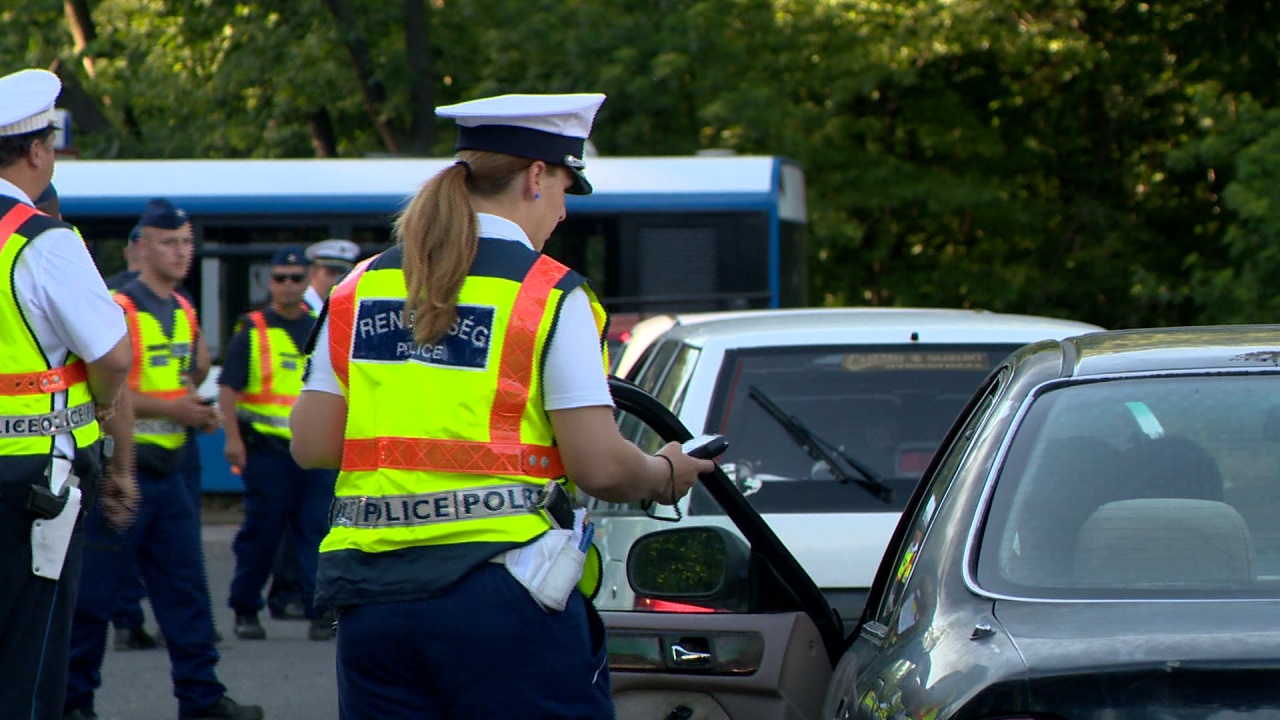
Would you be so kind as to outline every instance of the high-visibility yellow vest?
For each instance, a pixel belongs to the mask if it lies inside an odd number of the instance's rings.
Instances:
[[[124,311],[131,340],[133,360],[127,384],[133,390],[152,397],[168,400],[177,399],[189,394],[189,373],[195,358],[195,339],[198,326],[195,310],[182,294],[172,293],[177,305],[174,311],[171,337],[166,335],[158,318],[137,308],[137,300],[121,290],[112,296]],[[186,442],[186,428],[169,419],[137,417],[134,426],[134,445],[152,445],[177,452]]]
[[[84,361],[68,352],[64,366],[52,368],[19,303],[13,283],[14,268],[21,254],[35,237],[49,229],[71,227],[39,212],[29,205],[9,198],[0,198],[0,372],[0,440],[0,456],[52,456],[55,434],[71,431],[76,447],[85,448],[97,441],[100,435]],[[60,394],[66,397],[61,410],[55,408]]]
[[[332,293],[329,300],[329,346],[332,365],[348,405],[341,471],[337,479],[331,529],[322,543],[320,552],[351,551],[382,553],[417,546],[491,543],[524,544],[551,528],[547,516],[532,509],[547,480],[559,480],[572,492],[572,482],[566,478],[541,392],[544,354],[564,296],[579,286],[588,292],[603,344],[607,315],[581,276],[548,257],[507,241],[481,240],[500,244],[502,259],[481,273],[475,266],[462,285],[457,305],[458,319],[443,339],[430,346],[417,345],[401,316],[407,294],[399,247],[361,263]],[[597,585],[598,566],[584,572]]]
[[[300,394],[303,384],[303,356],[286,329],[268,326],[266,315],[261,311],[252,311],[245,316],[245,325],[249,333],[249,366],[248,381],[236,405],[237,416],[259,433],[287,439],[291,438],[289,423],[290,410]],[[309,318],[315,314],[307,310]]]

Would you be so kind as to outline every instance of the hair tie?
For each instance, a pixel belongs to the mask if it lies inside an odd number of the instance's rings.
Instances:
[[[454,163],[454,165],[463,167],[467,181],[471,181],[473,175],[471,166],[468,161],[463,160],[459,160]]]

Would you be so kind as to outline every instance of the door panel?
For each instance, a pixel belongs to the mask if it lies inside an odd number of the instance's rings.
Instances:
[[[601,612],[609,633],[609,651],[613,691],[619,720],[659,720],[670,717],[713,720],[768,718],[806,720],[817,717],[833,669],[814,621],[802,613],[772,613],[766,614]]]

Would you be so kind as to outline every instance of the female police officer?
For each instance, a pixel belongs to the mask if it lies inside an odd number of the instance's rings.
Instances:
[[[603,95],[500,96],[441,108],[436,113],[459,122],[458,161],[425,184],[395,224],[398,246],[361,264],[333,291],[318,333],[307,384],[292,414],[292,452],[302,466],[341,467],[329,533],[321,547],[316,601],[339,610],[338,683],[343,718],[612,718],[601,622],[582,593],[574,591],[590,539],[580,511],[567,518],[554,497],[577,486],[604,500],[676,502],[712,463],[685,456],[673,442],[651,457],[621,438],[614,424],[602,353],[605,314],[581,276],[538,252],[565,214],[565,194],[588,194],[592,188],[581,172],[584,143]]]

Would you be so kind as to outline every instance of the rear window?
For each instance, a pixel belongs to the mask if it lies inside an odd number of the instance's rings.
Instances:
[[[1027,410],[1008,449],[990,505],[978,557],[977,579],[984,588],[1004,595],[1061,599],[1275,597],[1280,586],[1280,375],[1219,375],[1131,378],[1059,386],[1040,395]]]
[[[991,370],[1017,347],[1017,344],[957,346],[835,346],[750,349],[727,353],[717,384],[705,431],[724,434],[731,444],[721,463],[760,513],[799,513],[900,512],[954,419]],[[782,417],[795,419],[817,438],[808,443],[767,411],[765,405],[775,408]],[[691,502],[692,513],[722,514],[715,503],[696,490]],[[805,448],[806,443],[821,447],[833,462]]]

